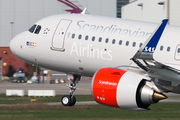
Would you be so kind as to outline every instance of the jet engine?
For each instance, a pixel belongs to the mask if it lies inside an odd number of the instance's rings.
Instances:
[[[160,100],[167,98],[164,94],[156,92],[146,79],[144,79],[145,77],[139,74],[132,72],[114,68],[102,68],[97,71],[94,75],[92,80],[91,91],[94,98],[96,102],[113,107],[122,108],[120,109],[139,110],[148,110],[148,108],[151,104],[156,103]]]

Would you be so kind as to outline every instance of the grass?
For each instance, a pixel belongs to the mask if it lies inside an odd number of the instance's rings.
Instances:
[[[61,119],[66,120],[72,120],[70,119],[77,120],[85,120],[83,119],[90,120],[123,120],[121,119],[130,120],[179,120],[180,116],[180,103],[158,103],[160,104],[155,104],[150,107],[153,110],[149,111],[132,111],[113,108],[101,105],[82,105],[70,107],[58,106],[49,106],[42,104],[36,104],[24,106],[20,106],[2,107],[0,109],[0,119],[11,120],[57,120]]]
[[[23,97],[19,97],[15,96],[8,97],[4,94],[0,94],[0,104],[26,104],[30,103],[31,98],[32,99],[36,99],[36,102],[34,103],[47,103],[56,102],[60,102],[61,100],[62,95],[57,95],[54,97],[28,97],[27,95]],[[90,95],[76,95],[77,102],[78,101],[93,101],[93,97]]]
[[[55,97],[36,97],[37,102],[36,103],[23,105],[25,103],[30,103],[30,99],[35,97],[27,97],[29,96],[21,97],[7,97],[4,95],[0,95],[0,104],[15,104],[20,103],[20,105],[12,106],[1,106],[0,109],[0,120],[33,120],[60,120],[58,119],[67,120],[85,120],[83,119],[90,120],[179,120],[180,118],[180,103],[164,103],[152,104],[150,107],[151,111],[136,111],[124,110],[105,106],[101,105],[76,105],[72,107],[65,107],[61,105],[53,106],[49,106],[42,103],[51,102],[59,102],[61,97],[61,95],[59,95]],[[76,95],[77,100],[80,101],[89,101],[93,100],[92,96],[90,95]]]

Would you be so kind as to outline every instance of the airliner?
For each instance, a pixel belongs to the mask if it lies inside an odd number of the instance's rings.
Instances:
[[[15,36],[10,43],[10,48],[14,55],[27,62],[38,66],[66,73],[69,81],[68,87],[70,88],[69,94],[63,96],[61,101],[64,106],[73,106],[77,102],[73,92],[76,90],[76,85],[80,80],[82,75],[92,77],[91,90],[94,100],[99,103],[108,106],[131,110],[148,110],[150,105],[168,97],[164,94],[171,91],[180,84],[180,27],[168,25],[167,26],[168,20],[166,19],[159,21],[159,24],[147,22],[100,16],[97,15],[85,14],[85,10],[80,14],[62,14],[50,16],[42,19],[37,22],[28,30]]]

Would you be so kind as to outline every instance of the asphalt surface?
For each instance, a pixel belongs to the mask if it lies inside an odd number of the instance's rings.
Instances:
[[[99,104],[97,102],[93,101],[83,101],[79,102],[76,102],[75,106],[76,105],[94,105]],[[180,102],[180,98],[174,98],[176,99],[172,98],[168,98],[168,99],[160,101],[161,102]],[[3,106],[5,107],[10,106],[19,106],[30,105],[32,104],[0,104],[0,106],[4,107]],[[62,105],[62,103],[60,102],[56,102],[52,103],[44,103],[42,104],[53,106],[58,105]]]
[[[0,82],[0,94],[5,94],[6,92],[6,90],[24,90],[24,91],[26,95],[28,94],[28,90],[55,90],[56,92],[56,94],[60,94],[62,95],[69,94],[69,88],[65,85],[69,83],[69,82],[66,77],[66,75],[61,75],[57,77],[60,79],[62,79],[66,81],[66,83],[54,84],[49,84],[49,82],[37,84],[37,83],[30,84],[24,83],[13,83],[10,81],[6,81]],[[91,80],[86,77],[82,77],[80,81],[79,82],[76,87],[76,92],[75,90],[74,95],[91,95]],[[180,94],[168,93],[165,94],[169,97],[167,99],[159,101],[162,102],[180,102]],[[75,104],[79,105],[83,105],[98,104],[94,101],[87,101],[85,102],[78,102]],[[48,105],[61,105],[61,103],[59,102],[57,103],[45,103]],[[179,91],[180,88],[178,88],[175,90]],[[1,106],[7,106],[5,105],[0,105]]]
[[[66,76],[62,76],[61,79],[63,79],[67,82],[65,83],[55,84],[51,84],[48,82],[38,84],[36,83],[31,84],[25,83],[13,83],[10,81],[4,81],[0,83],[0,94],[5,94],[6,92],[6,90],[24,90],[24,91],[26,95],[28,94],[28,90],[55,90],[56,94],[69,94],[69,88],[65,86],[70,82],[66,79]],[[91,80],[90,80],[86,77],[82,77],[81,81],[79,81],[79,82],[76,86],[76,91],[73,93],[76,95],[91,95]]]
[[[93,101],[83,101],[79,102],[75,102],[77,103],[74,105],[92,105],[99,104],[97,102]],[[9,106],[20,106],[29,105],[33,105],[30,103],[28,104],[0,104],[0,106],[6,106],[4,107]],[[56,102],[52,103],[42,103],[46,105],[51,105],[49,106],[53,105],[51,106],[58,105],[62,105],[62,103],[60,102]],[[38,105],[37,103],[36,105]]]

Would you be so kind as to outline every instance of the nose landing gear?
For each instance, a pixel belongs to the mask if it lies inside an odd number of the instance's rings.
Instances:
[[[61,103],[65,106],[74,106],[76,102],[76,99],[74,95],[73,94],[76,89],[76,87],[75,87],[78,82],[79,81],[80,81],[81,76],[77,75],[74,75],[68,74],[67,77],[70,82],[70,83],[65,86],[68,86],[70,88],[69,95],[64,95],[61,100]]]

